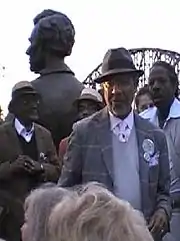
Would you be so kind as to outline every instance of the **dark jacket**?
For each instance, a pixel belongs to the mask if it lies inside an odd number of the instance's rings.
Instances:
[[[60,168],[55,148],[49,131],[35,123],[35,136],[37,145],[39,162],[40,160],[43,165],[45,170],[42,177],[40,173],[37,177],[32,177],[25,173],[18,173],[14,174],[11,170],[11,165],[18,157],[18,156],[23,154],[20,145],[18,137],[14,126],[14,122],[6,122],[0,126],[0,205],[1,209],[0,226],[0,237],[4,238],[7,241],[20,241],[20,228],[23,223],[24,216],[23,209],[24,198],[28,195],[29,191],[35,188],[41,184],[45,181],[49,181],[56,182],[58,178],[60,172]],[[42,160],[42,155],[46,156],[48,158]]]
[[[58,151],[58,147],[61,140],[62,139],[67,136],[71,133],[73,123],[76,117],[76,111],[73,106],[73,102],[78,98],[83,88],[83,84],[78,81],[75,77],[73,73],[64,62],[60,62],[58,69],[46,69],[42,71],[40,77],[31,82],[35,88],[40,94],[42,98],[41,105],[40,103],[39,119],[38,123],[50,130],[55,144]]]

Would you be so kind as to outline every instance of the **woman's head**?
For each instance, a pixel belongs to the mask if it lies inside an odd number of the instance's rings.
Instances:
[[[144,110],[149,108],[152,107],[153,107],[154,103],[153,105],[153,100],[152,100],[148,85],[146,85],[141,88],[140,88],[135,97],[135,103],[138,114],[139,113],[143,112]]]
[[[132,208],[128,203],[117,198],[106,189],[100,186],[91,184],[89,189],[87,185],[79,197],[75,195],[73,199],[68,197],[62,200],[52,211],[49,221],[49,229],[52,240],[65,241],[73,240],[74,241],[145,241],[153,241],[153,240],[147,228],[144,220],[140,213]]]
[[[48,240],[49,235],[47,227],[48,222],[50,214],[55,205],[60,202],[65,197],[72,194],[67,190],[62,188],[52,187],[50,188],[42,188],[34,190],[26,199],[25,204],[25,220],[24,224],[21,229],[22,233],[22,240],[25,241],[44,241]]]

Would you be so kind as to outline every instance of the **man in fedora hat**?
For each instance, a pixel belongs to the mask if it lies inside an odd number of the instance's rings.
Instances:
[[[96,112],[103,108],[104,104],[103,103],[103,99],[101,95],[97,90],[90,88],[84,88],[81,93],[80,97],[74,102],[75,107],[77,110],[78,114],[77,121],[81,120],[90,116]],[[70,140],[69,136],[68,136],[61,141],[59,147],[59,156],[61,160],[62,160],[67,149],[69,138]]]
[[[170,215],[169,194],[169,185],[170,181],[169,172],[169,165],[167,145],[165,136],[162,131],[151,124],[134,113],[132,109],[132,103],[138,82],[138,79],[144,72],[136,69],[130,54],[127,49],[121,48],[108,50],[104,58],[102,66],[102,73],[96,80],[97,83],[102,83],[104,91],[104,96],[107,106],[103,110],[88,118],[77,123],[74,127],[68,149],[64,159],[64,164],[59,182],[60,186],[70,186],[91,181],[97,181],[106,185],[108,189],[114,193],[117,197],[129,201],[133,207],[142,211],[148,223],[149,228],[156,240],[161,240],[161,237],[167,232]]]
[[[9,110],[14,116],[13,121],[4,123],[0,127],[0,191],[7,200],[3,207],[1,223],[0,224],[0,237],[10,241],[19,241],[21,238],[20,228],[23,223],[24,217],[23,206],[24,200],[28,193],[42,183],[50,181],[55,182],[57,181],[59,174],[59,165],[54,145],[50,133],[44,128],[34,123],[38,117],[38,105],[40,97],[31,84],[27,81],[22,81],[15,85],[12,91],[12,99],[9,105]]]

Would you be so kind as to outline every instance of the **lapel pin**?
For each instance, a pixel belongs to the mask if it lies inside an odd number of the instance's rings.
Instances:
[[[147,160],[145,161],[149,163],[151,159],[150,155],[146,152],[144,154],[144,159]]]
[[[40,158],[41,160],[45,160],[46,158],[45,154],[42,152],[40,154]]]
[[[155,151],[155,149],[153,141],[150,139],[145,139],[143,142],[142,146],[145,153],[146,153],[150,156],[154,156],[153,155]]]

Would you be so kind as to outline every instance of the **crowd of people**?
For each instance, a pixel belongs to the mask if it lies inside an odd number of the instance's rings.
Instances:
[[[179,132],[180,124],[180,105],[178,87],[178,78],[173,65],[163,61],[155,62],[150,70],[147,85],[138,90],[139,79],[144,71],[136,68],[128,50],[124,48],[109,49],[104,56],[101,73],[94,81],[101,87],[100,91],[90,88],[85,88],[81,82],[76,79],[74,74],[64,61],[65,57],[70,55],[75,41],[75,29],[70,19],[63,13],[49,9],[43,11],[34,18],[34,27],[29,39],[30,43],[26,53],[29,57],[30,69],[35,73],[40,74],[38,78],[30,82],[26,81],[19,81],[12,89],[12,93],[8,108],[9,113],[0,127],[0,238],[6,241],[143,241],[180,241],[180,235],[180,136]]]

